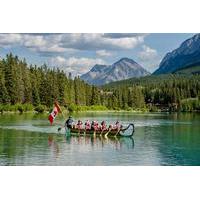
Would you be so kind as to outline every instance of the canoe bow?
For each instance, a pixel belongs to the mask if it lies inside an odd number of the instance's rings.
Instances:
[[[135,124],[131,123],[125,128],[120,130],[119,133],[121,136],[127,136],[128,137],[133,136],[135,130],[134,125]],[[130,130],[131,132],[128,134],[124,134],[128,131],[126,130]],[[131,129],[132,127],[132,130]]]

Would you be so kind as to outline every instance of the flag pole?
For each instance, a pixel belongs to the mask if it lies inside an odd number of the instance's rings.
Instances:
[[[65,119],[65,117],[60,106],[59,105],[57,100],[55,100],[54,104],[58,107],[64,119]]]
[[[64,119],[65,121],[65,117],[59,105],[57,100],[55,100],[54,103],[54,105],[58,107],[60,112],[61,112],[62,116]],[[62,130],[61,129],[65,127],[65,126],[62,125],[62,126],[58,128],[58,131]]]

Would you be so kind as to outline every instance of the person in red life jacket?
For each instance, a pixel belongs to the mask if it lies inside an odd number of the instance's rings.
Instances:
[[[82,129],[82,124],[83,124],[81,120],[78,120],[77,127],[79,130]]]
[[[106,128],[106,123],[107,122],[103,121],[101,123],[101,130],[106,130],[107,126]]]
[[[87,130],[91,129],[91,126],[89,121],[88,119],[85,123],[85,129]]]
[[[94,126],[95,131],[97,131],[99,128],[98,122],[96,120]]]
[[[96,121],[92,121],[91,128],[91,130],[95,130],[94,131],[98,130],[98,122]]]
[[[120,130],[121,126],[119,122],[120,121],[116,121],[114,128],[118,130]]]

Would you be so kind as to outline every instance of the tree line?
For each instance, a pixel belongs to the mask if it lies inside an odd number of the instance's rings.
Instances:
[[[170,75],[150,76],[142,78],[135,78],[106,85],[102,87],[97,87],[86,83],[78,77],[72,78],[68,76],[61,69],[50,68],[45,64],[41,66],[32,65],[28,65],[25,59],[22,60],[10,53],[4,59],[0,60],[0,105],[17,105],[15,104],[25,105],[29,104],[35,107],[42,105],[48,108],[52,107],[55,100],[57,100],[61,106],[65,106],[69,111],[78,110],[84,107],[92,106],[92,109],[96,108],[101,109],[107,108],[117,110],[123,109],[124,110],[154,110],[158,108],[165,108],[177,111],[178,110],[187,111],[200,110],[200,105],[199,101],[200,93],[200,76],[198,75],[185,76],[181,75]]]
[[[21,60],[16,56],[15,56],[10,53],[4,59],[0,60],[0,104],[9,104],[13,105],[18,104],[25,104],[29,103],[35,106],[40,105],[46,105],[47,107],[51,107],[56,99],[61,105],[69,105],[73,104],[80,105],[92,105],[96,104],[96,94],[98,93],[97,88],[88,84],[83,81],[78,77],[75,77],[73,81],[70,77],[67,77],[63,70],[56,69],[52,69],[48,68],[45,64],[41,66],[32,65],[28,65],[25,59]]]
[[[121,96],[120,100],[122,99],[126,99],[123,104],[119,103],[122,101],[118,101],[117,107],[121,107],[121,105],[130,107],[140,108],[143,107],[150,109],[163,109],[171,111],[187,111],[200,110],[200,75],[186,75],[168,74],[166,75],[153,75],[145,77],[139,78],[133,78],[126,80],[111,83],[104,86],[103,85],[103,89],[109,91],[114,91],[115,97]]]

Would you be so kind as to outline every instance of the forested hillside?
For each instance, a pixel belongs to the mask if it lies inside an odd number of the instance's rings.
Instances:
[[[175,111],[180,110],[185,111],[200,110],[200,100],[199,102],[200,94],[200,75],[182,75],[170,74],[168,75],[161,75],[157,76],[155,75],[139,78],[134,78],[122,81],[115,82],[105,85],[102,89],[109,91],[113,91],[116,96],[122,96],[122,99],[126,99],[124,104],[128,107],[135,107],[135,108],[144,106],[150,109],[155,109],[159,108],[167,110],[173,110]],[[118,106],[122,105],[118,101]]]
[[[96,106],[103,106],[97,108],[105,108],[117,110],[147,110],[154,111],[158,109],[177,111],[187,111],[200,110],[200,75],[182,75],[174,74],[168,75],[150,76],[139,78],[134,78],[122,81],[114,82],[101,87],[92,86],[86,83],[78,77],[73,80],[65,75],[66,74],[58,69],[51,69],[44,65],[39,67],[39,66],[28,65],[26,60],[21,60],[16,56],[10,54],[4,59],[0,60],[0,104],[3,108],[9,105],[30,105],[35,107],[43,105],[50,109],[56,99],[61,106],[65,106],[69,110],[80,110],[85,106],[92,106],[93,111]]]
[[[174,72],[172,73],[179,74],[200,74],[200,64],[193,66],[189,66],[181,69]]]
[[[45,105],[49,107],[53,105],[54,100],[58,100],[58,102],[62,105],[70,104],[89,105],[97,104],[96,100],[97,88],[94,87],[87,84],[79,78],[77,77],[73,80],[67,77],[64,72],[57,69],[50,69],[45,65],[40,67],[36,66],[28,66],[26,60],[21,60],[16,56],[9,54],[6,58],[0,61],[0,104],[9,104],[13,105],[18,103],[23,104],[28,103],[32,104],[36,106],[40,104]]]

